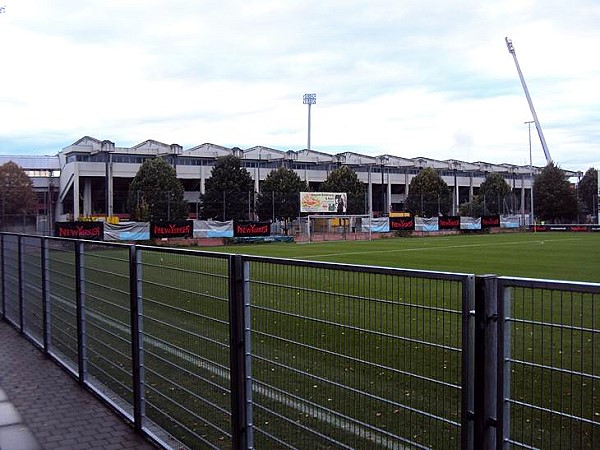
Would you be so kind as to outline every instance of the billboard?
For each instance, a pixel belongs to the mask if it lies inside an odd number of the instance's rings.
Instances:
[[[338,192],[300,192],[300,212],[316,213],[345,214],[347,210],[347,194]]]

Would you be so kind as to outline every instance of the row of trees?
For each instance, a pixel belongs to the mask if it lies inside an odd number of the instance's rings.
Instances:
[[[254,199],[254,182],[249,172],[242,167],[240,158],[230,155],[219,159],[205,183],[205,191],[200,198],[202,217],[226,220],[243,220],[252,217],[254,213],[262,220],[291,220],[299,215],[299,192],[310,190],[308,186],[294,171],[282,167],[269,173],[261,185],[261,192]],[[183,197],[184,189],[173,168],[161,158],[145,161],[130,186],[128,203],[131,216],[139,220],[173,220],[187,217],[188,209]],[[535,214],[540,221],[567,222],[577,221],[579,214],[594,214],[597,188],[597,173],[595,169],[588,169],[575,191],[569,182],[564,171],[550,162],[534,180]],[[405,201],[405,210],[419,216],[433,216],[450,213],[452,206],[451,189],[433,168],[424,168],[410,182],[408,195]],[[471,202],[460,205],[460,215],[500,214],[503,210],[503,200],[512,194],[512,189],[500,174],[490,173]],[[366,210],[366,185],[359,180],[355,172],[347,166],[341,166],[331,172],[319,188],[323,192],[346,192],[348,200],[347,214],[364,214]]]
[[[247,220],[255,211],[260,219],[290,220],[299,216],[299,193],[310,190],[308,186],[294,171],[282,167],[269,173],[261,185],[261,191],[254,204],[254,182],[249,172],[241,166],[240,158],[230,155],[218,159],[209,178],[205,181],[204,192],[200,197],[202,217],[223,220]],[[188,208],[184,198],[184,189],[173,168],[160,158],[145,161],[130,186],[128,197],[128,206],[131,216],[138,220],[178,220],[187,217]],[[325,192],[348,192],[347,213],[364,213],[365,205],[365,186],[350,168],[343,166],[331,172],[320,188]],[[168,193],[169,205],[165,199],[165,193]]]
[[[33,214],[36,212],[38,204],[38,198],[35,192],[32,181],[23,169],[14,162],[10,161],[0,166],[0,210],[2,225],[4,225],[8,217],[24,216]]]
[[[254,199],[254,182],[250,174],[241,164],[241,160],[234,156],[226,156],[218,160],[209,178],[205,181],[205,191],[201,198],[201,216],[206,218],[244,220],[256,213],[260,219],[291,220],[299,215],[299,192],[310,190],[308,186],[294,171],[282,167],[269,173],[261,185],[261,192]],[[132,218],[145,221],[178,220],[187,218],[189,209],[184,197],[184,188],[173,167],[160,158],[149,159],[142,165],[129,187],[128,208]],[[550,162],[534,180],[535,215],[540,220],[559,222],[569,222],[578,221],[579,215],[596,215],[598,174],[596,169],[589,168],[574,190],[563,170]],[[448,213],[451,209],[451,190],[435,170],[426,167],[411,181],[404,209],[416,215],[429,216]],[[31,180],[23,170],[12,161],[0,166],[0,212],[2,216],[32,214],[36,211],[38,200]],[[331,172],[319,188],[324,192],[346,192],[348,196],[347,214],[364,214],[367,207],[366,185],[359,180],[355,172],[347,166],[341,166]],[[497,214],[502,211],[502,199],[511,194],[511,188],[500,175],[492,173],[488,175],[471,202],[460,206],[461,214],[478,215],[482,213]]]

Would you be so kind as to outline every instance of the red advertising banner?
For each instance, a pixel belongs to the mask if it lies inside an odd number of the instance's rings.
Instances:
[[[415,227],[414,217],[389,217],[389,231],[407,230],[412,231]]]
[[[570,225],[551,224],[541,225],[537,224],[534,226],[528,228],[532,231],[539,232],[554,232],[558,231],[571,232],[589,232],[600,231],[600,226],[596,225],[576,225],[578,224]]]
[[[265,236],[270,236],[270,222],[234,222],[234,237],[242,237]]]
[[[185,237],[193,237],[193,221],[187,220],[188,221],[170,222],[158,222],[150,224],[150,239]]]
[[[96,240],[103,240],[104,236],[104,222],[55,222],[55,236],[60,237],[79,239]]]
[[[492,215],[488,216],[482,216],[481,219],[481,224],[482,228],[498,227],[502,226],[500,224],[500,216],[498,215]]]
[[[458,216],[441,216],[443,217],[439,217],[438,222],[440,231],[441,230],[452,230],[450,229],[459,230],[460,228],[460,217]]]

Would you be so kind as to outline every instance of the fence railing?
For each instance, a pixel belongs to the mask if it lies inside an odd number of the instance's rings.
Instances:
[[[497,436],[498,445],[507,443],[516,448],[597,448],[600,441],[600,285],[503,278],[498,279],[499,318],[498,331],[501,344],[497,355],[499,371],[497,415],[502,433]]]
[[[600,320],[595,318],[600,288],[599,284],[567,283],[312,262],[9,234],[0,234],[1,316],[132,424],[135,429],[165,448],[458,448],[541,447],[558,444],[572,448],[593,448],[600,437]]]

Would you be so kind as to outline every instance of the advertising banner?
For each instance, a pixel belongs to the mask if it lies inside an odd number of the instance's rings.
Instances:
[[[344,214],[347,210],[347,193],[331,192],[300,192],[300,212],[315,213]]]
[[[460,220],[460,229],[463,230],[480,230],[481,228],[481,218],[465,217],[461,217]]]
[[[439,218],[439,229],[442,230],[459,230],[460,228],[460,217],[458,216],[443,216]]]
[[[104,236],[104,222],[55,222],[55,236],[78,239],[97,240],[103,240]]]
[[[411,231],[415,229],[415,222],[413,217],[389,217],[389,227],[390,231],[403,231],[401,230]]]
[[[233,221],[198,220],[194,220],[194,225],[193,236],[196,238],[229,238],[234,236],[234,230]]]
[[[500,227],[500,216],[498,215],[490,215],[486,216],[482,216],[481,220],[481,224],[482,228]]]
[[[427,218],[416,217],[415,220],[415,231],[430,232],[439,231],[439,222],[437,217]]]
[[[150,238],[152,239],[186,237],[193,237],[193,220],[187,220],[185,221],[173,222],[158,222],[150,224]]]
[[[104,226],[104,239],[108,241],[123,241],[146,240],[150,240],[150,226],[148,222],[123,222],[116,224],[112,224],[107,222]]]
[[[521,219],[520,216],[501,216],[500,219],[500,224],[501,228],[519,228],[521,223]]]
[[[370,224],[370,231],[374,233],[386,233],[390,231],[389,226],[389,222],[388,218],[384,217],[377,217],[379,218],[363,219],[362,224],[362,231],[369,232],[369,222]]]
[[[598,226],[588,225],[581,225],[573,224],[569,225],[551,224],[545,225],[535,225],[534,227],[530,227],[531,230],[538,232],[554,232],[558,231],[571,232],[583,232],[598,231]]]
[[[237,237],[270,236],[270,222],[262,221],[264,222],[238,222],[234,223],[234,236]]]

